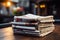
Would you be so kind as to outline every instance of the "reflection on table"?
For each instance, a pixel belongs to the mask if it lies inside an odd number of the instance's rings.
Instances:
[[[12,27],[6,27],[8,28],[4,28],[0,29],[0,40],[14,40],[14,37]]]

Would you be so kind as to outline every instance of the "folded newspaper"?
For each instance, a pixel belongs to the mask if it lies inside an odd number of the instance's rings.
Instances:
[[[19,16],[14,16],[14,22],[10,22],[12,23],[12,26],[15,34],[16,33],[27,34],[31,34],[34,35],[32,34],[40,36],[44,36],[52,32],[53,32],[54,28],[55,28],[53,23],[54,21],[53,16],[41,16],[30,14],[25,14],[27,15]]]

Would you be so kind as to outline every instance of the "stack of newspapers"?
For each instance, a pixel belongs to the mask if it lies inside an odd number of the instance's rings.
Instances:
[[[40,34],[41,32],[40,36],[44,36],[52,32],[53,32],[53,31],[55,28],[53,23],[54,21],[53,16],[41,16],[43,17],[39,17],[38,20],[40,21],[38,25],[38,30],[40,30]]]
[[[14,31],[14,33],[27,34],[29,34],[39,36],[44,36],[50,33],[54,30],[54,26],[53,22],[54,22],[53,16],[48,16],[42,17],[44,16],[39,16],[31,14],[26,14],[28,15],[19,16],[15,16],[14,18],[14,22],[12,22],[12,26]]]

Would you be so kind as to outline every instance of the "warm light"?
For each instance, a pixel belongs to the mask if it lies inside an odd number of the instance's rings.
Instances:
[[[9,7],[13,4],[9,1],[1,3],[4,5],[2,6]]]
[[[45,8],[45,4],[43,4],[39,6],[41,7],[39,8]]]
[[[36,8],[39,6],[35,5],[35,9]]]
[[[11,2],[7,2],[6,6],[7,4],[7,7],[9,7],[11,6]]]

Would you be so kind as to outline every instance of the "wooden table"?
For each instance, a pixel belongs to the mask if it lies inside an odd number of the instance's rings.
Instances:
[[[0,29],[0,40],[60,40],[60,24],[55,24],[56,26],[55,25],[55,30],[50,34],[46,36],[42,37],[36,37],[38,36],[34,37],[36,36],[26,35],[21,35],[13,34],[13,30],[12,27],[8,27]]]
[[[23,35],[25,36],[19,35],[15,35],[16,40],[60,40],[60,24],[55,24],[56,26],[55,30],[50,34],[46,36],[42,37],[35,37],[29,36]]]

